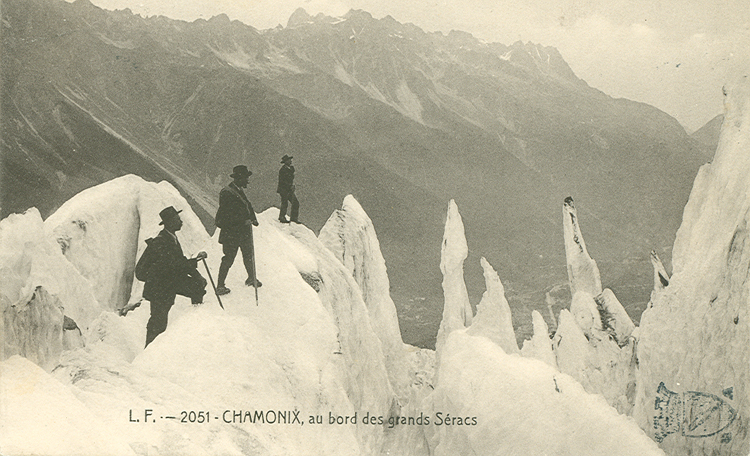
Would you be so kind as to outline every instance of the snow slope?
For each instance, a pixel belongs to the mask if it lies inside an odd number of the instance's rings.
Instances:
[[[674,270],[668,286],[654,292],[650,308],[642,314],[638,349],[637,396],[634,414],[640,425],[656,438],[663,439],[662,447],[670,454],[716,454],[747,455],[750,450],[748,423],[750,416],[750,290],[750,125],[750,82],[746,76],[728,90],[725,100],[725,118],[718,147],[713,162],[703,166],[696,178],[673,249]],[[657,391],[662,381],[667,390],[676,393],[679,400],[667,407],[655,400],[663,396]],[[673,426],[665,426],[665,418],[671,413],[683,413],[686,418]],[[691,398],[700,397],[700,401],[684,402]],[[730,408],[737,414],[731,417]]]
[[[258,277],[264,282],[256,307],[254,289],[244,286],[244,272],[238,260],[226,280],[233,293],[223,297],[224,311],[210,294],[202,306],[189,306],[187,298],[178,297],[170,315],[169,328],[143,351],[145,321],[149,318],[147,301],[123,318],[114,311],[126,303],[138,300],[139,286],[131,286],[133,265],[146,239],[158,233],[158,211],[170,204],[181,210],[185,225],[178,235],[186,255],[205,249],[215,272],[222,254],[216,238],[210,240],[185,201],[166,183],[152,184],[134,176],[126,176],[79,194],[46,221],[46,236],[35,236],[27,248],[51,243],[64,264],[76,266],[91,290],[96,290],[98,315],[87,322],[85,348],[63,352],[49,381],[66,385],[88,410],[66,418],[73,424],[85,428],[79,417],[86,414],[113,435],[121,436],[130,446],[110,454],[146,453],[171,454],[373,454],[406,438],[398,432],[363,423],[365,414],[386,418],[400,410],[388,376],[381,342],[373,328],[388,326],[372,322],[358,285],[347,269],[305,226],[279,226],[275,208],[259,216],[261,224],[255,231]],[[242,411],[295,414],[300,420],[288,425],[248,423]],[[179,423],[181,410],[208,411],[215,416],[207,423]],[[60,444],[57,452],[103,454],[93,440],[88,450],[79,438],[73,445]],[[26,405],[27,397],[9,393],[3,396],[4,411]],[[32,268],[60,270],[45,256],[32,263]],[[357,424],[329,424],[330,419],[358,416]],[[143,423],[146,409],[154,410],[155,423]],[[24,449],[23,437],[8,440],[4,433],[0,442],[13,442]],[[6,270],[14,272],[20,259],[13,257]],[[54,405],[58,399],[51,393],[43,399]],[[3,362],[2,372],[14,372],[7,361]],[[418,378],[417,373],[405,375],[406,383]],[[34,424],[28,429],[21,436],[33,436]],[[322,424],[310,424],[310,416],[321,419]]]
[[[23,293],[46,282],[63,309],[76,309],[82,328],[82,346],[58,349],[46,361],[49,374],[26,359],[7,353],[0,365],[0,451],[4,454],[334,455],[553,454],[662,454],[653,441],[599,396],[587,393],[576,380],[553,367],[563,365],[559,343],[554,352],[542,318],[535,314],[535,335],[520,357],[502,284],[491,264],[482,261],[488,289],[473,320],[463,281],[463,260],[468,249],[457,205],[450,203],[443,247],[446,303],[438,353],[414,349],[401,341],[378,241],[369,218],[354,199],[348,196],[318,237],[302,224],[279,225],[277,208],[258,215],[260,225],[254,229],[258,275],[264,285],[257,291],[244,285],[245,273],[238,259],[226,279],[231,293],[222,297],[223,310],[210,292],[201,306],[191,306],[188,299],[179,296],[169,315],[169,328],[144,350],[148,301],[121,317],[121,306],[139,301],[141,286],[132,279],[133,265],[148,238],[159,232],[158,212],[169,204],[181,209],[185,225],[177,235],[187,255],[206,250],[211,271],[217,271],[222,252],[216,236],[210,239],[183,198],[167,183],[154,184],[127,175],[75,196],[43,224],[35,211],[0,222],[0,241],[4,247],[0,271],[12,280],[3,283],[4,314],[13,303],[35,305]],[[572,347],[571,363],[582,363],[584,376],[598,371],[603,362],[571,315],[562,312],[559,334],[567,325],[581,340]],[[61,277],[80,283],[76,291],[60,286]],[[595,385],[618,384],[602,373]],[[41,324],[57,335],[56,322]],[[43,339],[36,341],[42,349],[51,345]],[[57,421],[65,424],[48,431]]]
[[[429,400],[434,415],[442,411],[443,422],[430,428],[434,433],[431,442],[432,454],[456,456],[463,455],[630,455],[639,456],[664,454],[656,444],[644,434],[633,420],[618,414],[601,396],[588,394],[578,382],[541,361],[507,354],[488,338],[468,335],[466,330],[456,330],[449,335],[440,356],[439,380],[434,393]],[[461,422],[456,421],[444,422],[451,417],[461,418]]]

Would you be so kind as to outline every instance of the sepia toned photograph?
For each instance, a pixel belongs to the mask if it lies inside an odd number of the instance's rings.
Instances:
[[[413,0],[2,0],[0,31],[0,454],[10,456],[233,456],[750,455],[750,9],[744,0],[668,0],[651,4],[625,0]]]

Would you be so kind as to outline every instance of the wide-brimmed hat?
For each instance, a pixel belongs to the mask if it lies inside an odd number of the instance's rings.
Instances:
[[[289,160],[293,158],[293,156],[285,155],[281,158],[281,163],[284,163]]]
[[[167,221],[174,218],[174,217],[178,217],[178,214],[183,211],[177,211],[173,206],[169,206],[161,211],[159,214],[162,220],[158,225],[162,225]]]
[[[252,172],[244,165],[238,165],[233,168],[233,173],[229,175],[233,178],[246,177],[252,175]]]

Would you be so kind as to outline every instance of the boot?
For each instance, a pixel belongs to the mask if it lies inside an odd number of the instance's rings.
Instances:
[[[218,286],[216,290],[217,295],[225,295],[229,293],[230,293],[231,290],[225,286],[221,285],[222,286]]]

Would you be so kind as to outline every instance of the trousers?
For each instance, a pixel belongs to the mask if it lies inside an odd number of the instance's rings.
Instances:
[[[223,254],[219,270],[217,287],[225,286],[225,281],[229,270],[233,264],[238,250],[242,250],[243,263],[249,279],[258,277],[255,275],[254,258],[254,249],[252,236],[248,236],[237,242],[227,243],[223,244]]]
[[[282,194],[280,194],[281,198],[281,203],[279,219],[283,219],[286,215],[288,205],[291,201],[291,206],[290,221],[298,221],[299,202],[293,190]]]
[[[191,302],[194,304],[202,303],[206,290],[206,281],[196,270],[194,275],[187,275],[177,280],[175,292],[150,301],[150,317],[147,324],[146,347],[160,334],[166,330],[168,322],[168,314],[174,303],[176,295],[179,295],[191,298]]]

